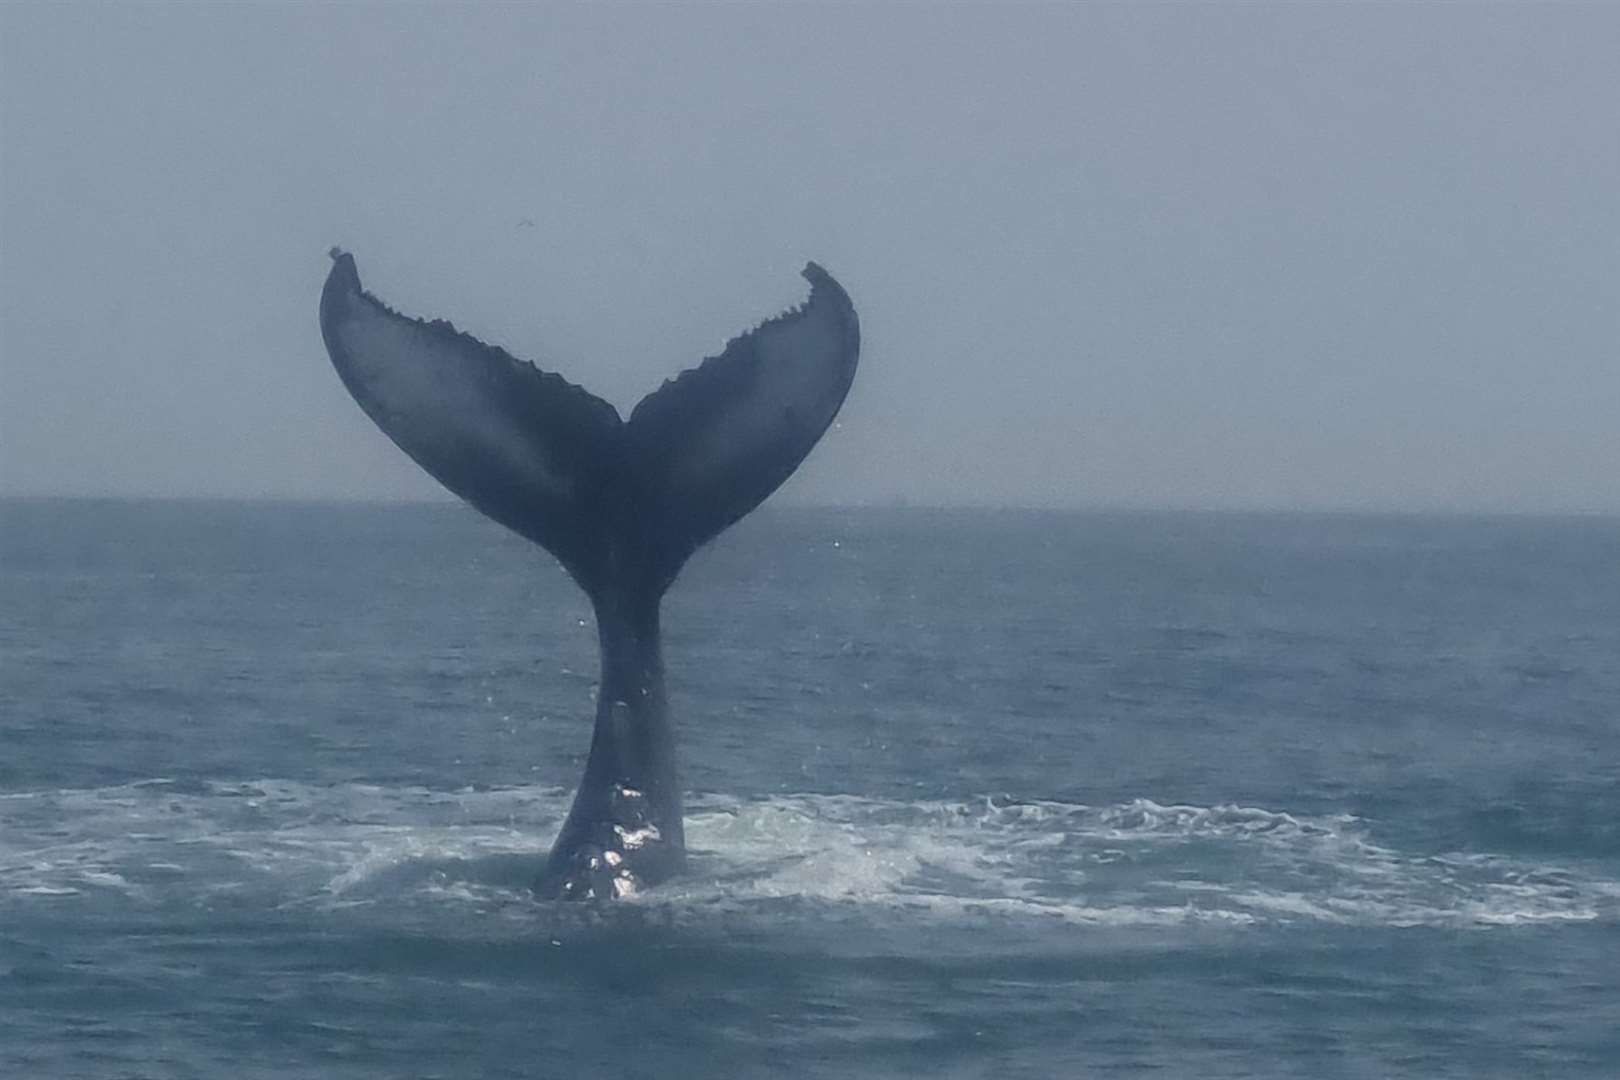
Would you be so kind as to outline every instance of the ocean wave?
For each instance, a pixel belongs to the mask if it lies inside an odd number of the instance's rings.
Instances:
[[[1484,928],[1555,922],[1620,921],[1620,882],[1591,872],[1488,853],[1416,854],[1373,843],[1366,824],[1348,815],[1306,815],[1240,805],[1188,806],[1140,799],[1099,807],[1040,800],[905,801],[810,793],[743,798],[708,793],[689,800],[687,829],[693,872],[634,905],[662,917],[746,921],[754,913],[887,922],[984,920],[1107,927],[1330,925]],[[338,911],[355,908],[530,918],[543,907],[527,891],[531,875],[568,808],[571,793],[559,788],[521,787],[454,791],[358,784],[316,785],[277,779],[224,783],[154,780],[117,787],[0,795],[0,903],[19,905],[86,903]]]

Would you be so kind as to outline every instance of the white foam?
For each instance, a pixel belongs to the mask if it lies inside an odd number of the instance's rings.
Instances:
[[[687,826],[693,873],[634,902],[678,918],[704,911],[735,920],[792,903],[822,918],[1033,921],[1083,926],[1322,925],[1491,927],[1553,922],[1620,921],[1620,880],[1490,853],[1416,856],[1373,843],[1364,824],[1348,816],[1312,816],[1238,805],[1167,805],[1141,798],[1103,808],[1044,801],[913,802],[808,794],[745,799],[707,794],[690,800]],[[222,903],[264,907],[534,910],[527,883],[568,807],[570,792],[537,787],[453,791],[369,785],[317,785],[273,780],[182,787],[161,779],[113,788],[5,794],[7,828],[0,836],[0,902]]]

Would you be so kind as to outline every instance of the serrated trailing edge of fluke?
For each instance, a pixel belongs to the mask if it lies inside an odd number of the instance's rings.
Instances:
[[[808,261],[799,274],[811,284],[810,292],[803,300],[776,315],[765,318],[749,329],[728,339],[720,352],[705,357],[698,363],[664,380],[657,389],[643,397],[632,410],[627,422],[634,422],[638,415],[665,392],[691,386],[700,386],[718,379],[731,361],[748,348],[751,341],[770,329],[790,326],[809,317],[819,299],[826,298],[842,323],[850,360],[851,376],[858,357],[860,335],[858,318],[848,294],[826,270],[814,261]]]
[[[466,341],[510,364],[521,377],[534,377],[545,383],[560,387],[591,403],[593,408],[603,407],[612,414],[614,420],[622,423],[623,419],[612,405],[558,373],[542,368],[534,362],[517,357],[501,346],[488,343],[468,332],[460,329],[449,319],[423,319],[400,312],[365,288],[360,280],[354,256],[335,245],[327,252],[335,264],[328,280],[328,289],[335,283],[350,288],[353,293],[386,314],[432,333]]]

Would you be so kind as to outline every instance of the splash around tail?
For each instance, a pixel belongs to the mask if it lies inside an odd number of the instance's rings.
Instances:
[[[849,297],[833,278],[813,262],[802,271],[812,289],[806,302],[731,340],[720,354],[683,373],[644,398],[625,421],[611,405],[582,388],[441,322],[399,315],[362,288],[354,258],[336,248],[320,301],[320,328],[333,365],[355,400],[385,434],[445,487],[491,518],[550,551],[586,592],[595,608],[602,661],[597,713],[590,754],[574,803],[535,886],[542,897],[603,899],[627,896],[680,872],[686,865],[681,800],[665,692],[660,629],[660,601],[691,553],[758,505],[794,472],[833,421],[855,378],[860,328]]]

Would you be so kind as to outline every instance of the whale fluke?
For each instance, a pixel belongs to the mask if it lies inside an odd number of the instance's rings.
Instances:
[[[720,354],[668,381],[638,404],[626,422],[611,405],[582,388],[441,322],[399,315],[362,288],[353,256],[336,249],[320,302],[320,324],[328,353],[345,386],[380,429],[444,486],[493,519],[549,550],[590,597],[597,616],[602,665],[596,725],[584,779],[536,889],[546,896],[620,896],[675,873],[685,864],[680,799],[664,693],[659,623],[660,599],[693,551],[753,509],[792,474],[835,418],[854,378],[859,352],[859,325],[849,297],[831,276],[812,262],[802,272],[812,288],[806,302],[731,340]]]

